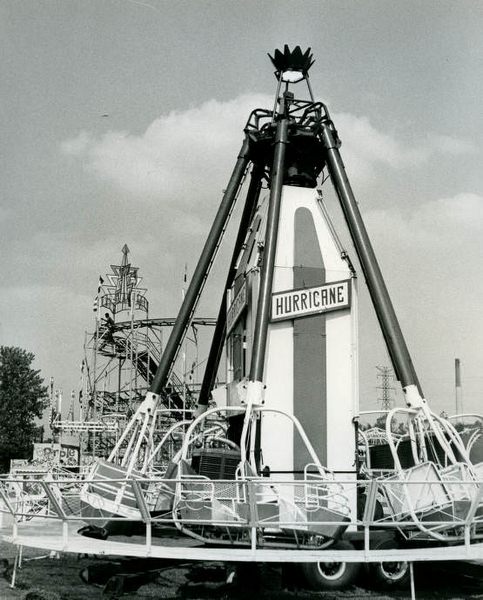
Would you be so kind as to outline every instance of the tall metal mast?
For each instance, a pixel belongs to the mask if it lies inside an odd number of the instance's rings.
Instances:
[[[417,406],[422,400],[422,390],[377,260],[343,164],[339,149],[341,144],[326,106],[321,103],[314,102],[307,71],[313,63],[309,49],[303,54],[298,46],[291,52],[286,45],[283,52],[277,50],[271,59],[277,70],[277,78],[288,84],[306,80],[312,102],[293,100],[289,114],[291,118],[287,141],[290,148],[298,140],[299,152],[297,167],[303,164],[302,170],[309,171],[311,167],[318,173],[326,165],[340,203],[357,254],[396,375],[406,393],[408,404]],[[318,153],[322,163],[315,163],[310,151]]]
[[[250,160],[260,169],[267,169],[270,192],[268,213],[263,254],[249,377],[251,383],[257,382],[258,397],[263,386],[264,367],[277,236],[281,196],[283,185],[293,183],[315,188],[317,177],[326,166],[338,197],[353,243],[355,247],[396,375],[406,393],[409,404],[414,405],[421,401],[421,387],[372,246],[344,167],[339,150],[340,141],[326,106],[314,100],[308,72],[314,61],[309,49],[303,52],[298,45],[292,51],[285,45],[283,52],[277,49],[271,59],[276,69],[277,92],[273,111],[254,111],[245,130],[247,134],[220,209],[209,235],[168,343],[151,389],[152,393],[159,394],[166,382],[181,341],[193,311],[233,202],[243,174]],[[310,97],[309,101],[296,100],[288,87],[301,81],[306,81]],[[214,381],[214,372],[206,374],[201,402],[205,405],[209,392],[208,381]],[[219,353],[221,336],[224,326],[220,323],[214,345]],[[247,226],[242,221],[234,254]],[[209,363],[210,370],[216,369],[218,362],[213,356]],[[286,84],[284,91],[279,97],[282,84]],[[269,114],[270,121],[260,125]]]
[[[261,188],[263,172],[263,168],[259,166],[254,166],[252,170],[250,184],[245,202],[245,205],[240,222],[226,281],[223,292],[212,341],[198,400],[199,413],[207,407],[210,394],[214,385],[221,357],[225,339],[227,319],[227,293],[235,280],[237,261],[243,245],[247,231],[255,211]]]
[[[212,263],[214,259],[229,217],[231,213],[240,187],[249,162],[248,151],[248,139],[245,138],[232,174],[221,203],[187,290],[176,321],[165,348],[157,371],[150,388],[152,394],[159,395],[165,386],[184,337]]]
[[[340,143],[335,128],[326,111],[326,115],[321,121],[321,137],[326,150],[327,165],[331,179],[339,199],[350,234],[359,259],[366,282],[396,375],[402,386],[406,392],[412,390],[414,386],[422,397],[421,388],[403,335],[377,260],[350,184],[345,169],[339,150]],[[417,402],[416,398],[409,403]]]
[[[255,324],[249,380],[253,382],[263,382],[263,377],[268,327],[270,312],[272,287],[280,210],[284,173],[286,146],[288,142],[288,110],[292,96],[289,92],[285,92],[283,98],[276,128],[275,145],[267,219],[265,241]]]
[[[225,330],[226,291],[233,281],[236,257],[244,239],[254,204],[258,196],[261,177],[266,176],[270,189],[266,229],[261,268],[247,395],[247,419],[252,405],[263,401],[265,359],[282,191],[284,185],[315,188],[320,174],[327,167],[341,205],[346,222],[355,247],[396,375],[401,382],[409,405],[416,406],[423,404],[420,385],[377,261],[343,165],[339,151],[340,141],[325,104],[314,101],[308,73],[313,61],[310,48],[303,53],[298,45],[292,51],[285,45],[283,52],[277,49],[271,59],[276,69],[277,91],[273,111],[257,109],[252,112],[245,129],[245,137],[228,185],[187,290],[180,310],[148,393],[132,420],[140,430],[131,461],[125,455],[124,462],[131,470],[145,432],[153,427],[155,410],[170,374],[214,259],[249,164],[254,165],[252,182],[233,251],[233,255],[223,294],[219,315],[219,322],[213,341],[201,395],[201,410],[206,406],[216,374]],[[297,100],[289,89],[289,85],[305,81],[309,92],[310,100]],[[279,96],[282,84],[286,84],[283,93]]]

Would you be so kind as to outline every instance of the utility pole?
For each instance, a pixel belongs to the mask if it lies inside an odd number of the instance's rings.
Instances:
[[[459,358],[455,358],[455,396],[456,414],[463,414],[463,400],[462,396],[461,375],[461,362]]]
[[[379,372],[377,376],[381,381],[381,385],[376,388],[382,390],[382,397],[378,398],[378,400],[381,404],[381,409],[384,411],[390,411],[394,404],[394,399],[392,395],[395,388],[390,385],[392,382],[394,377],[393,372],[391,368],[387,366],[376,366],[377,371]]]

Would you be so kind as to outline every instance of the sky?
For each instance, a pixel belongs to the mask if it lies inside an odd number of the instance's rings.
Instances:
[[[463,405],[466,412],[482,412],[483,364],[483,168],[483,2],[467,0],[314,0],[176,0],[4,0],[0,3],[2,103],[0,236],[0,344],[24,347],[36,355],[35,365],[47,381],[52,376],[65,394],[78,385],[85,331],[93,328],[92,305],[99,277],[120,261],[122,245],[128,243],[132,263],[139,268],[150,299],[150,316],[174,316],[179,307],[184,265],[193,270],[241,144],[243,127],[252,108],[272,108],[276,82],[267,54],[284,45],[311,47],[316,61],[310,72],[315,97],[327,103],[342,140],[341,152],[425,394],[434,410],[454,412],[454,358],[462,362]],[[362,289],[360,322],[361,400],[363,408],[378,407],[376,366],[389,364],[366,292]],[[198,313],[215,317],[223,268],[217,268]],[[338,207],[328,182],[324,187],[329,210],[338,224]],[[340,232],[350,253],[351,242]]]

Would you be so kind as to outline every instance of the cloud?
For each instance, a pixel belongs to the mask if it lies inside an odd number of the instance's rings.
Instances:
[[[243,127],[251,111],[256,107],[270,106],[270,97],[261,95],[243,95],[233,100],[222,102],[210,100],[197,107],[181,111],[173,111],[154,120],[142,135],[135,135],[125,131],[111,131],[97,139],[83,130],[76,138],[63,141],[61,148],[64,154],[81,157],[87,164],[87,168],[103,179],[110,181],[122,190],[140,197],[162,197],[167,204],[182,203],[191,206],[199,191],[204,192],[208,185],[211,192],[222,189],[236,159],[236,153],[243,139]]]
[[[369,211],[365,217],[369,227],[378,232],[391,232],[391,244],[400,239],[405,244],[428,246],[438,244],[449,247],[455,244],[472,243],[472,238],[481,236],[483,232],[483,196],[473,193],[464,192],[451,197],[433,200],[420,205],[416,210],[406,214],[395,208]]]
[[[357,116],[347,113],[335,114],[334,121],[341,135],[344,160],[349,167],[351,177],[361,182],[369,181],[376,173],[378,167],[385,166],[395,169],[401,169],[425,164],[434,156],[439,155],[458,156],[477,153],[477,146],[470,141],[446,135],[429,135],[419,140],[417,146],[413,147],[401,143],[394,136],[376,129],[371,123],[368,117],[362,116]]]
[[[435,314],[444,308],[456,312],[465,304],[464,316],[474,310],[475,304],[483,293],[483,285],[476,276],[477,266],[483,259],[483,248],[481,242],[483,234],[483,196],[472,193],[460,193],[454,196],[430,201],[408,213],[396,208],[369,211],[365,216],[365,222],[384,272],[394,287],[404,295],[403,288],[418,289],[418,294],[423,294]],[[411,308],[414,298],[408,297],[403,305]],[[445,297],[445,302],[441,304],[440,297]],[[418,303],[422,301],[419,295]]]
[[[349,166],[351,177],[364,181],[369,180],[378,166],[383,165],[393,168],[402,168],[416,165],[421,161],[427,159],[428,151],[424,150],[405,147],[392,136],[376,129],[371,123],[368,117],[362,116],[357,116],[347,113],[340,113],[334,116],[334,120],[342,138],[344,161]]]
[[[4,223],[8,221],[13,216],[14,212],[11,208],[3,207],[5,206],[0,206],[0,223]]]
[[[444,277],[444,269],[451,265],[457,271],[469,275],[469,270],[461,268],[462,256],[474,256],[482,253],[481,238],[483,234],[483,197],[477,194],[465,192],[449,198],[442,198],[424,203],[410,213],[395,207],[373,210],[364,213],[364,220],[378,252],[384,260],[387,260],[389,269],[401,269],[399,262],[403,258],[407,268],[411,267],[414,273],[430,271],[440,273]]]
[[[429,148],[436,152],[452,156],[457,156],[471,154],[475,154],[478,150],[476,144],[470,141],[446,135],[434,135],[429,136],[428,141]]]
[[[81,131],[77,137],[70,139],[66,140],[61,143],[61,148],[62,152],[66,154],[75,156],[84,154],[94,142],[91,135],[85,131]]]
[[[451,197],[443,198],[428,202],[411,213],[404,213],[399,209],[372,210],[365,214],[365,222],[397,313],[410,339],[417,340],[416,347],[425,350],[422,354],[430,357],[435,353],[457,352],[459,348],[477,348],[483,331],[483,318],[478,308],[483,292],[483,284],[478,276],[478,266],[483,260],[483,248],[481,242],[483,231],[483,197],[473,193],[461,193]]]
[[[198,106],[182,111],[173,111],[154,120],[141,135],[137,135],[124,131],[111,131],[97,138],[85,130],[60,144],[64,155],[81,158],[87,169],[113,184],[119,189],[140,198],[161,198],[166,205],[193,206],[193,197],[211,195],[225,186],[243,136],[242,129],[251,111],[256,107],[271,107],[272,99],[265,95],[246,94],[229,101],[210,100]],[[393,136],[374,127],[368,117],[339,112],[333,117],[343,141],[343,156],[350,169],[351,178],[364,182],[369,180],[380,166],[396,169],[418,166],[436,153],[459,154],[475,150],[471,143],[446,136],[433,136],[413,147],[403,144]]]
[[[59,346],[68,346],[73,355],[81,353],[83,332],[85,328],[85,316],[91,314],[92,298],[86,294],[81,294],[62,285],[34,284],[30,285],[18,285],[7,289],[3,288],[0,294],[0,314],[9,316],[0,320],[2,342],[6,345],[17,345],[28,349],[36,354],[43,351],[42,344],[50,343]],[[50,368],[54,368],[53,360],[44,358],[48,353],[43,352],[44,360],[49,363]],[[31,310],[33,300],[35,304],[35,311]]]
[[[450,230],[446,233],[452,233],[470,235],[475,232],[483,233],[483,197],[474,193],[461,193],[449,198],[444,198],[429,202],[421,206],[413,218],[414,224],[427,230],[440,231]]]
[[[130,258],[136,265],[153,261],[153,256],[159,260],[160,248],[162,248],[162,268],[157,269],[168,273],[173,268],[174,256],[168,245],[161,246],[158,236],[148,231],[142,236],[131,236],[127,239],[112,233],[91,241],[87,244],[81,240],[61,232],[53,234],[40,231],[32,234],[29,240],[28,252],[25,251],[25,241],[20,239],[12,243],[9,250],[16,258],[14,265],[6,265],[4,269],[5,280],[0,295],[0,301],[4,292],[16,289],[26,285],[55,285],[76,293],[86,292],[93,295],[97,287],[97,277],[112,264],[120,264],[122,247],[127,240],[131,251]]]

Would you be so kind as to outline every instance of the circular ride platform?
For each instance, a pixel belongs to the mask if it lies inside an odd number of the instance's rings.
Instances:
[[[80,520],[66,520],[38,518],[27,522],[14,524],[12,529],[4,527],[0,531],[0,537],[12,544],[55,551],[85,554],[162,558],[199,561],[280,562],[290,562],[294,563],[328,561],[360,562],[409,561],[413,562],[426,561],[483,560],[483,543],[450,546],[375,550],[339,550],[327,548],[322,550],[292,549],[218,547],[204,544],[185,536],[181,536],[173,529],[173,537],[152,538],[139,536],[119,537],[119,541],[94,539],[77,534],[78,529],[86,524]]]

